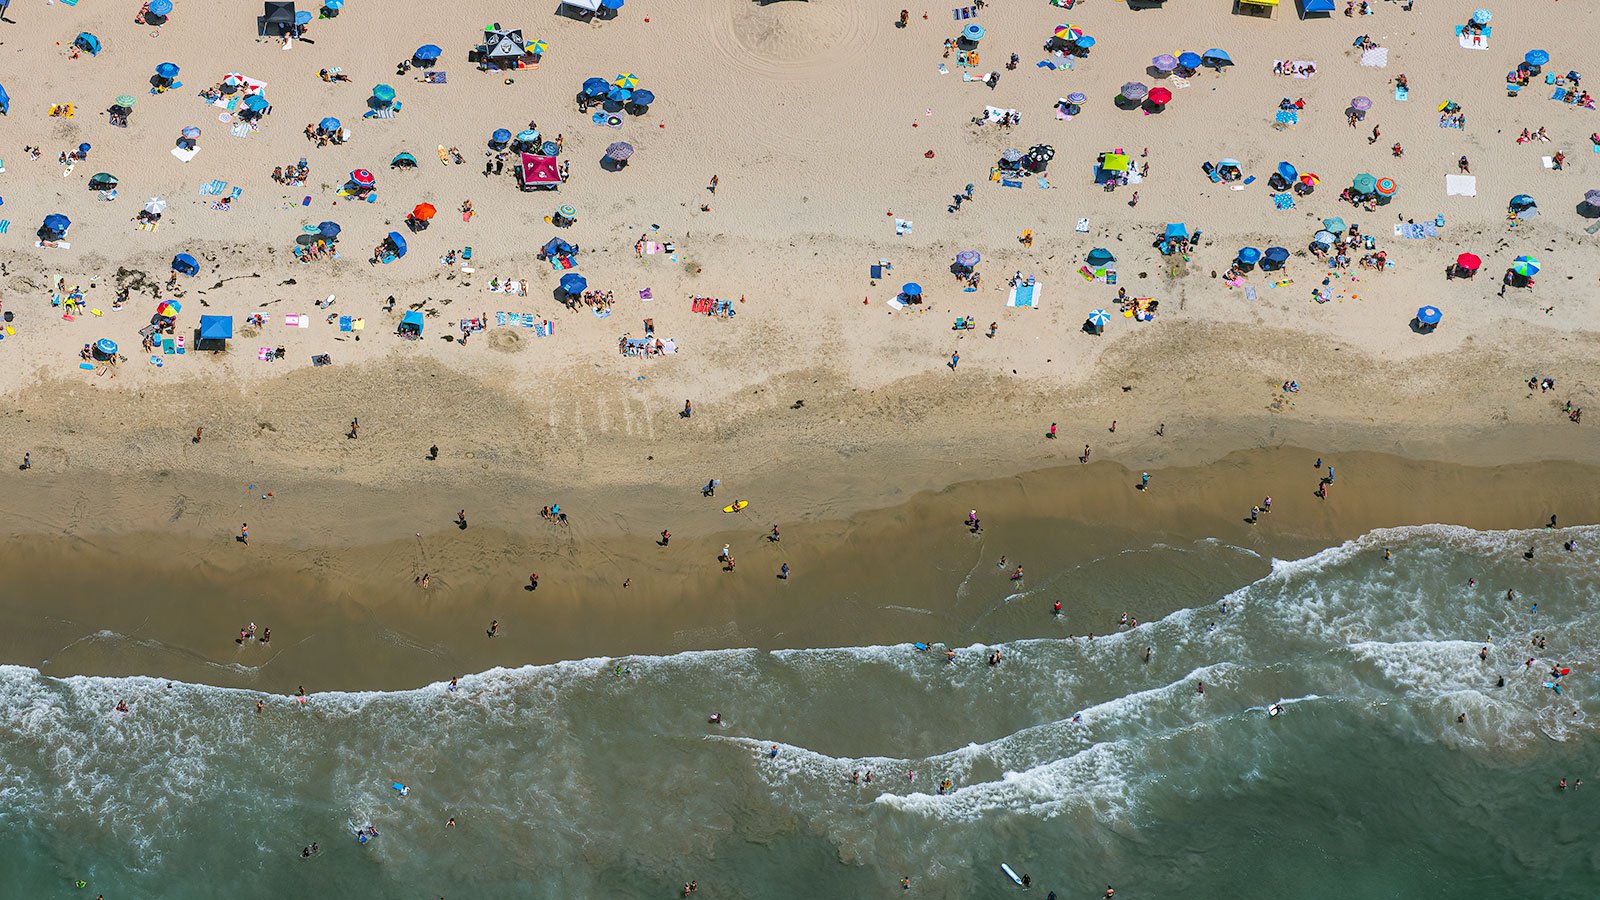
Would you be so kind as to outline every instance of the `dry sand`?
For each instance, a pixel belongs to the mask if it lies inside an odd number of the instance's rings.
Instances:
[[[1151,469],[1159,486],[1143,509],[1170,502],[1177,521],[1144,520],[1190,537],[1232,533],[1256,492],[1236,460],[1389,452],[1370,464],[1384,488],[1341,490],[1326,507],[1308,502],[1290,553],[1384,524],[1444,520],[1482,526],[1532,526],[1560,504],[1565,521],[1595,520],[1585,467],[1600,462],[1585,429],[1559,413],[1563,401],[1586,405],[1596,369],[1592,240],[1575,208],[1596,169],[1586,136],[1600,117],[1550,102],[1540,85],[1506,98],[1502,78],[1530,46],[1561,72],[1588,62],[1584,29],[1551,27],[1560,7],[1496,8],[1491,50],[1460,50],[1450,32],[1474,4],[1422,3],[1414,12],[1300,21],[1197,13],[1180,2],[1139,11],[1097,0],[1068,12],[1030,1],[981,12],[985,72],[1023,56],[996,90],[964,82],[941,53],[957,27],[946,8],[913,9],[910,28],[893,27],[900,4],[697,0],[661,8],[640,1],[598,26],[553,17],[542,9],[515,23],[502,8],[460,3],[448,22],[357,1],[290,51],[253,39],[256,7],[182,7],[156,30],[132,25],[126,9],[16,6],[0,29],[7,116],[0,273],[16,333],[0,344],[6,455],[32,451],[34,469],[0,474],[8,540],[41,570],[9,595],[7,661],[48,661],[52,671],[140,671],[277,688],[315,678],[351,685],[413,684],[490,664],[755,642],[783,646],[901,640],[916,637],[895,617],[850,613],[852,579],[910,595],[943,583],[907,581],[894,549],[939,528],[955,541],[969,496],[995,521],[1063,511],[1084,534],[1110,522],[1137,533],[1130,473]],[[1324,216],[1340,215],[1376,236],[1396,268],[1347,271],[1335,303],[1311,303],[1323,275],[1302,252],[1284,288],[1253,274],[1255,302],[1215,278],[1240,245],[1300,249]],[[201,277],[184,283],[182,324],[202,312],[272,317],[260,334],[241,328],[226,355],[169,356],[157,369],[136,351],[169,260],[184,249],[202,258]],[[574,177],[556,195],[481,176],[483,140],[531,121],[564,138]],[[1123,112],[1110,103],[1158,52],[1226,48],[1237,65],[1197,75],[1162,115]],[[619,130],[597,127],[575,111],[572,96],[583,79],[631,71],[662,98]],[[559,233],[585,247],[580,272],[617,295],[609,319],[566,311],[551,299],[557,274],[532,257]],[[478,24],[498,19],[552,45],[513,85],[463,61]],[[274,110],[258,133],[231,135],[194,93],[232,70],[266,81]],[[1082,334],[1088,310],[1114,305],[1114,289],[1075,274],[1089,248],[1118,254],[1122,285],[1163,302],[1149,324],[1115,318],[1105,336]],[[1135,208],[1088,183],[1095,152],[1147,148],[1152,169]],[[1048,508],[994,487],[922,491],[1071,464],[1083,442],[1121,466],[1031,477],[1050,484]],[[1029,178],[1020,191],[986,182],[989,165],[1008,146],[1057,148],[1047,192]],[[553,338],[494,328],[463,346],[442,340],[453,320],[530,310],[558,324]],[[420,200],[442,212],[388,267],[369,267],[366,252]],[[344,260],[298,265],[288,255],[301,226],[332,218],[344,226]],[[1320,173],[1324,187],[1289,211],[1274,211],[1265,177],[1280,159]],[[1069,73],[1034,68],[1055,25],[1071,22],[1100,41]],[[773,521],[807,604],[774,610],[768,582],[779,556],[753,547]],[[1391,205],[1363,214],[1336,201],[1357,171],[1395,177],[1401,186]],[[394,63],[426,41],[445,46],[446,85],[395,76]],[[678,355],[649,361],[620,357],[615,343],[650,316]],[[1205,232],[1191,262],[1176,270],[1150,246],[1169,220]],[[228,635],[246,620],[274,625],[275,664],[235,657]],[[85,287],[103,316],[64,321],[49,309],[54,276]],[[1543,260],[1537,287],[1497,299],[1498,273],[1520,252]],[[1046,281],[1043,308],[1004,309],[1004,279],[1015,269]],[[33,249],[31,232],[48,212],[74,219],[70,251]],[[1234,155],[1259,181],[1237,193],[1200,172],[1201,161]],[[380,201],[334,204],[345,173],[364,166],[378,174]],[[958,249],[979,249],[985,286],[965,295],[945,271]],[[110,370],[80,371],[76,348],[111,337],[129,359]],[[398,119],[359,118],[373,84],[393,83],[404,106]],[[314,148],[301,128],[333,114],[352,127],[347,145]],[[1448,221],[1441,239],[1401,242],[1387,234],[1396,217]],[[1373,98],[1382,140],[1348,127],[1341,112],[1355,94]],[[1478,178],[1478,197],[1444,197],[1444,177],[1466,153]],[[689,314],[689,293],[735,299],[740,315],[725,321]],[[986,103],[1022,111],[1023,124],[1006,133],[969,124]],[[717,499],[753,503],[737,526],[697,495],[707,478],[723,478]],[[197,187],[220,178],[245,189],[234,211],[216,212]],[[182,65],[185,87],[154,97],[141,88],[163,60]],[[1390,49],[1390,67],[1358,67],[1350,40],[1363,32]],[[315,301],[337,295],[331,312],[365,317],[362,341],[324,322]],[[885,304],[903,280],[928,287],[922,310],[891,312]],[[122,92],[140,98],[128,130],[109,127],[101,110]],[[183,165],[167,151],[186,124],[202,127],[201,154]],[[1507,230],[1506,199],[1529,192],[1545,215]],[[429,313],[426,338],[412,343],[391,335],[401,310]],[[1463,249],[1480,254],[1477,280],[1446,282],[1442,270]],[[706,556],[737,531],[745,554],[725,577]],[[267,176],[305,155],[311,184],[286,191]],[[611,140],[639,149],[621,172],[603,172],[596,161]],[[155,233],[130,222],[145,196],[170,201]],[[1469,115],[1467,131],[1438,129],[1435,105],[1454,98]],[[97,203],[87,176],[109,170],[122,178],[119,200]],[[1312,80],[1274,78],[1273,58],[1314,60]],[[1270,127],[1283,96],[1307,101],[1300,125]],[[447,248],[474,247],[474,276],[438,265]],[[679,254],[634,257],[640,234],[671,238]],[[1068,91],[1089,95],[1084,113],[1069,123],[1050,106]],[[63,178],[56,153],[85,140],[92,157]],[[491,275],[532,281],[526,298],[486,290]],[[1422,303],[1446,312],[1431,335],[1407,325]],[[99,57],[64,58],[81,30],[105,44]],[[949,326],[957,314],[999,323],[993,339]],[[535,514],[558,501],[575,518],[550,532]],[[1515,145],[1517,131],[1547,125],[1555,144]],[[562,202],[580,210],[565,232],[542,222]],[[467,166],[442,166],[431,148],[461,146]],[[1292,456],[1229,456],[1256,447],[1315,448]],[[340,65],[353,84],[325,85],[316,70]],[[952,216],[944,210],[965,183],[977,199]],[[1412,99],[1397,104],[1387,80],[1403,71]],[[75,101],[71,122],[44,116],[50,102]],[[651,545],[661,528],[675,531],[669,561]],[[1566,149],[1568,171],[1551,172],[1538,157]],[[893,278],[867,279],[867,264],[888,256]],[[508,623],[498,642],[478,642],[491,617]],[[315,313],[310,329],[285,329],[283,314]],[[288,360],[264,363],[258,346],[285,346]],[[393,155],[410,150],[422,165],[390,170]],[[1531,375],[1558,381],[1551,394],[1527,390]],[[528,571],[541,571],[537,595],[519,591]],[[251,547],[232,542],[240,522],[251,522]],[[139,640],[96,645],[100,629]],[[311,353],[332,353],[333,368],[311,369]],[[436,582],[425,595],[410,580],[423,570]]]

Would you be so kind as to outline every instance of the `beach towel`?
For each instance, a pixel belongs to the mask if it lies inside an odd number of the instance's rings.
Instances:
[[[10,222],[8,219],[0,219],[0,235],[6,234],[9,228]]]
[[[1452,118],[1441,118],[1439,125],[1440,128],[1461,130],[1462,126],[1458,121]]]
[[[896,218],[894,221],[895,235],[902,236],[911,234],[913,229],[913,221]]]
[[[546,337],[553,336],[555,329],[555,323],[546,320],[533,324],[534,332],[537,337]]]
[[[399,110],[399,104],[397,103],[393,106],[375,110],[368,110],[363,114],[363,118],[390,119],[396,118]]]
[[[170,151],[174,156],[182,162],[186,163],[192,160],[199,152],[199,148],[187,149],[179,147],[175,147]]]
[[[247,123],[240,122],[233,125],[230,131],[231,135],[237,138],[245,138],[255,131],[254,127]]]
[[[1000,183],[1002,187],[1015,188],[1021,188],[1024,184],[1020,181],[1015,181],[1002,178]]]
[[[1469,175],[1446,175],[1446,194],[1460,196],[1476,196],[1476,177]]]
[[[1557,101],[1565,102],[1568,92],[1565,88],[1556,88],[1550,98],[1551,99]]]
[[[179,335],[174,338],[176,351],[177,354],[182,355],[186,353],[186,347],[185,336]]]
[[[1405,239],[1421,239],[1437,237],[1438,233],[1437,226],[1431,222],[1423,223],[1405,223],[1393,225],[1395,236]]]
[[[645,302],[653,301],[653,292],[651,288],[647,287],[639,291],[640,300]]]
[[[1478,36],[1466,34],[1462,30],[1461,26],[1457,26],[1458,44],[1462,49],[1477,50],[1487,50],[1489,45],[1488,37],[1487,33]]]
[[[869,266],[869,278],[875,280],[883,278],[883,266],[875,264]]]
[[[1173,87],[1175,89],[1185,89],[1190,87],[1190,83],[1187,79],[1177,76],[1172,76],[1167,80]]]
[[[1408,100],[1409,93],[1408,89],[1396,86],[1394,93],[1394,99],[1397,101],[1404,102]]]
[[[146,232],[153,232],[157,230],[159,226],[159,222],[147,221],[142,221],[135,224],[135,230]],[[0,229],[0,233],[4,233],[4,229]]]
[[[954,20],[964,20],[972,18],[978,13],[974,6],[955,8],[952,11]]]
[[[1019,119],[1019,115],[1017,110],[1013,108],[998,108],[990,106],[985,106],[983,118],[985,122],[999,123],[1005,116],[1009,115],[1015,120]]]
[[[436,84],[443,84],[447,83],[447,72],[443,71],[427,72],[422,79],[423,83]]]
[[[272,350],[268,347],[260,347],[258,350],[258,360],[263,361],[272,361]]]
[[[1276,209],[1282,210],[1294,208],[1295,204],[1293,196],[1287,193],[1272,194],[1272,198]]]
[[[1388,48],[1379,47],[1368,50],[1363,53],[1360,59],[1360,65],[1364,67],[1386,68],[1388,60]]]
[[[1255,287],[1247,284],[1244,288],[1244,295],[1246,300],[1251,301],[1256,300],[1258,296]]]
[[[1075,231],[1081,233],[1086,233],[1089,231],[1090,221],[1088,217],[1078,218],[1075,228]]]
[[[708,314],[711,310],[714,302],[713,298],[708,298],[698,297],[693,299],[691,306],[691,312],[698,314]]]
[[[897,298],[891,298],[886,302],[892,309],[899,310],[904,309],[905,304]]]
[[[1298,110],[1280,110],[1275,111],[1275,120],[1276,124],[1289,125],[1297,124],[1299,120]]]
[[[338,322],[339,330],[342,332],[348,332],[352,330],[352,317],[348,315],[339,316]]]

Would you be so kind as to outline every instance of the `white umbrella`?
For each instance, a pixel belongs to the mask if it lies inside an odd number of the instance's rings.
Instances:
[[[1089,315],[1088,319],[1091,325],[1097,328],[1102,328],[1109,323],[1111,317],[1107,311],[1103,309],[1095,309]]]
[[[154,215],[158,215],[163,213],[167,207],[167,201],[159,197],[152,197],[146,201],[143,208],[145,212]]]

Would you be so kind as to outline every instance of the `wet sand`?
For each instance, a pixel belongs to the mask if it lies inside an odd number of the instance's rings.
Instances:
[[[819,647],[926,641],[959,646],[1024,637],[1113,632],[1123,610],[1142,620],[1213,600],[1265,573],[1272,558],[1296,558],[1379,527],[1443,522],[1483,529],[1539,527],[1555,512],[1563,525],[1600,522],[1600,470],[1586,463],[1542,462],[1483,468],[1367,452],[1335,454],[1288,447],[1229,454],[1207,464],[1151,468],[1150,490],[1136,490],[1140,472],[1109,461],[1061,466],[915,493],[899,504],[781,523],[781,542],[764,539],[772,523],[759,502],[735,517],[715,512],[730,499],[671,496],[641,490],[611,519],[559,527],[486,485],[464,531],[450,523],[445,491],[429,485],[383,495],[339,483],[280,485],[271,499],[218,479],[169,473],[146,484],[5,477],[9,507],[55,510],[69,525],[16,520],[1,544],[14,567],[0,592],[0,658],[55,674],[143,674],[274,691],[405,688],[488,668],[588,657],[736,647]],[[250,622],[273,629],[271,644],[237,643],[238,629]],[[1327,500],[1316,498],[1319,454],[1338,469]],[[238,520],[252,522],[250,546],[217,536]],[[1192,566],[1149,566],[1151,554],[1191,553]],[[658,522],[678,519],[669,548],[657,545]],[[716,558],[723,543],[732,545],[737,571],[724,572]],[[165,521],[168,530],[106,528],[111,523]],[[1251,526],[1247,514],[1268,494],[1273,510]],[[984,533],[972,535],[962,520],[978,508]],[[1006,576],[1017,563],[1026,567],[1020,586]],[[541,575],[537,592],[524,589],[533,570]],[[788,582],[776,578],[783,561],[793,568]],[[492,618],[502,623],[497,638],[485,634]],[[413,583],[424,572],[432,576],[427,591]]]

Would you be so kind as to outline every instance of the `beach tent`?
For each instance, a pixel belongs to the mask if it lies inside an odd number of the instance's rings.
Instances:
[[[391,168],[401,168],[399,167],[414,168],[417,166],[417,161],[413,154],[406,152],[401,152],[394,157],[390,164]]]
[[[225,342],[233,337],[233,316],[209,315],[202,315],[197,333],[197,349],[220,350],[225,349]],[[211,342],[214,346],[203,346]]]
[[[485,58],[491,62],[518,61],[526,52],[523,35],[520,30],[493,31],[486,32],[485,47]]]
[[[386,241],[394,252],[396,258],[403,258],[407,252],[407,244],[403,236],[395,231],[390,231],[387,236]]]
[[[1303,0],[1303,9],[1305,13],[1316,12],[1334,12],[1336,5],[1336,0]]]
[[[563,0],[558,6],[558,13],[570,7],[574,15],[582,16],[597,13],[600,8],[600,0]]]
[[[1091,267],[1099,267],[1107,265],[1115,261],[1114,255],[1108,250],[1104,248],[1094,248],[1086,255],[1086,263]]]
[[[403,316],[397,332],[401,334],[410,333],[421,337],[424,327],[424,318],[422,312],[418,310],[408,310]]]
[[[1510,199],[1509,208],[1514,211],[1521,212],[1536,206],[1535,200],[1529,195],[1523,194],[1519,194]]]
[[[1219,69],[1225,65],[1230,66],[1234,64],[1227,52],[1217,48],[1210,48],[1202,54],[1202,63]]]
[[[10,98],[3,85],[0,85],[0,114],[9,114]]]
[[[530,190],[541,187],[556,188],[561,182],[557,157],[522,153],[519,168],[519,178],[523,190]]]
[[[87,32],[82,32],[77,36],[73,42],[73,47],[96,56],[101,50],[101,41],[94,35]]]
[[[554,237],[541,246],[540,257],[548,257],[561,255],[576,256],[577,248],[562,238]]]
[[[187,253],[178,253],[172,261],[172,269],[181,274],[192,277],[197,276],[200,270],[199,263],[195,257]]]
[[[1189,238],[1189,233],[1185,223],[1168,223],[1165,228],[1164,235],[1165,239],[1175,239],[1179,240]]]
[[[294,29],[296,18],[295,3],[278,0],[265,0],[263,16],[258,17],[258,35],[269,37],[281,37]]]

